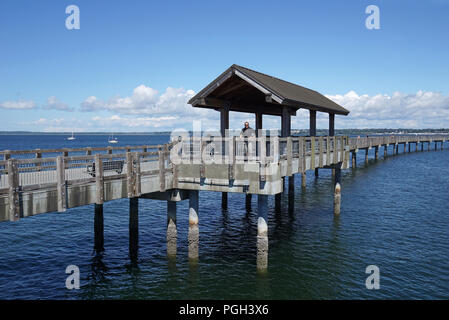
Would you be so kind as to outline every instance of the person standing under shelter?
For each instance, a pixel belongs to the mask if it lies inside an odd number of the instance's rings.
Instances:
[[[241,131],[240,136],[242,138],[255,138],[256,136],[255,130],[249,126],[249,122],[247,120],[244,124],[244,126]],[[244,156],[247,157],[249,152],[247,151],[252,151],[253,147],[252,142],[250,146],[248,140],[249,139],[245,139],[244,144]],[[255,155],[255,149],[254,152],[252,152],[250,153]]]

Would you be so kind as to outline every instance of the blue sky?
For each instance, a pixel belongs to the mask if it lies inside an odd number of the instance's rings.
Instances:
[[[185,101],[233,63],[239,64],[317,90],[349,108],[352,114],[346,120],[338,116],[337,127],[443,127],[449,120],[449,0],[405,1],[396,0],[348,1],[103,1],[96,0],[44,1],[1,0],[0,6],[0,110],[3,130],[72,131],[160,131],[182,126],[192,119],[202,118],[206,126],[216,126],[218,114],[191,112]],[[368,30],[365,26],[367,5],[377,5],[380,10],[380,30]],[[66,30],[66,7],[73,4],[80,8],[80,30]],[[299,113],[293,127],[306,127],[305,114]],[[239,125],[245,115],[232,115]],[[325,127],[325,119],[321,117],[317,127]],[[277,125],[277,119],[267,119],[267,124]],[[174,111],[178,111],[182,118],[173,118]],[[150,106],[143,111],[141,105]]]

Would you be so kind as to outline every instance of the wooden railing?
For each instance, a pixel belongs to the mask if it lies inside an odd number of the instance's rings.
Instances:
[[[365,137],[349,138],[349,146],[350,150],[369,148],[374,146],[378,146],[391,144],[404,143],[417,143],[424,142],[445,141],[449,139],[449,135],[441,134],[434,135],[397,135],[383,136]]]
[[[63,211],[67,207],[65,193],[68,186],[96,183],[97,196],[96,203],[103,203],[104,187],[104,182],[108,180],[126,179],[128,188],[127,193],[129,197],[141,196],[141,179],[146,176],[159,176],[160,186],[159,191],[166,191],[165,177],[168,172],[174,173],[175,168],[170,161],[170,150],[174,144],[170,143],[160,146],[145,146],[146,149],[159,149],[151,152],[133,152],[100,154],[100,153],[81,156],[60,156],[49,158],[20,159],[12,158],[0,161],[0,194],[8,194],[12,220],[18,219],[19,195],[22,192],[57,188],[58,210]],[[15,154],[22,154],[26,152],[16,150]],[[125,148],[115,148],[115,150],[122,150]],[[52,150],[52,152],[60,152],[60,150]],[[110,148],[103,148],[103,150],[110,150]],[[63,148],[64,152],[68,150]]]
[[[3,156],[3,160],[7,160],[11,158],[16,158],[20,159],[29,158],[42,158],[55,157],[61,155],[65,157],[72,155],[79,156],[83,154],[86,155],[90,155],[100,153],[112,154],[116,153],[131,152],[141,152],[145,153],[151,150],[159,150],[164,148],[165,144],[161,145],[151,145],[129,146],[122,146],[94,147],[72,148],[44,149],[18,150],[6,150],[0,151],[0,155]],[[171,146],[172,142],[167,145]]]

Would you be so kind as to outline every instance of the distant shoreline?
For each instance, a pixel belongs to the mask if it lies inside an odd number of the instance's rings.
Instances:
[[[433,128],[414,129],[410,129],[373,128],[369,129],[335,129],[336,134],[410,134],[421,133],[419,134],[428,133],[449,133],[449,128],[431,129]],[[73,132],[44,132],[22,131],[0,131],[0,135],[33,135],[37,134],[42,135],[71,135]],[[169,135],[172,133],[168,131],[162,131],[160,132],[114,132],[114,135],[118,136],[131,135],[146,135],[150,136],[161,135]],[[76,135],[110,135],[110,132],[75,132]],[[303,133],[307,134],[309,130],[307,129],[292,129],[292,134],[299,134]],[[327,133],[328,129],[317,129],[317,133],[322,135]],[[235,132],[239,130],[231,130]]]

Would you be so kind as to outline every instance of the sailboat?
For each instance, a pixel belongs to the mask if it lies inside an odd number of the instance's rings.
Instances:
[[[67,138],[67,140],[75,140],[76,138],[75,139],[74,134],[72,130],[72,136]]]
[[[118,143],[118,140],[117,139],[113,137],[113,133],[110,137],[109,135],[108,142],[109,143],[114,143],[112,144]]]

